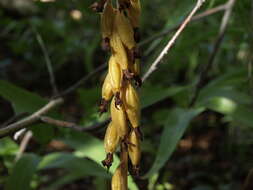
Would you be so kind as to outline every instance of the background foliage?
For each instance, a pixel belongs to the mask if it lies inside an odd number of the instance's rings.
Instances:
[[[137,189],[160,190],[170,189],[201,190],[217,189],[222,190],[240,189],[249,169],[253,167],[252,156],[253,99],[252,58],[252,24],[249,19],[252,15],[251,1],[244,0],[236,2],[224,40],[213,66],[208,72],[208,83],[201,90],[195,105],[191,108],[188,107],[201,69],[207,62],[219,29],[222,16],[221,12],[190,24],[157,71],[153,73],[140,90],[143,109],[142,126],[145,138],[142,144],[143,153],[141,179],[130,179],[129,188],[133,190]],[[88,9],[93,0],[60,0],[47,2],[26,0],[0,0],[0,122],[2,123],[17,114],[25,112],[31,114],[45,104],[52,94],[44,55],[36,38],[36,34],[40,34],[45,44],[52,63],[57,85],[61,92],[105,62],[107,56],[100,47],[99,16]],[[33,131],[33,136],[20,159],[16,159],[22,139],[14,140],[12,136],[0,139],[0,187],[9,190],[41,189],[45,190],[54,189],[109,189],[110,172],[115,169],[118,159],[108,174],[100,163],[105,157],[102,143],[105,127],[86,133],[80,133],[43,124],[37,124],[28,128]],[[68,95],[64,104],[48,114],[55,118],[75,122],[84,127],[107,119],[107,114],[100,117],[97,112],[97,105],[100,96],[101,84],[106,72],[100,72],[74,92]],[[155,1],[142,1],[143,9],[141,24],[142,40],[147,38],[179,23],[193,7],[195,1],[157,0]],[[161,38],[156,39],[142,46],[142,71],[145,72],[172,35],[169,34]],[[223,4],[225,0],[208,0],[201,11]]]

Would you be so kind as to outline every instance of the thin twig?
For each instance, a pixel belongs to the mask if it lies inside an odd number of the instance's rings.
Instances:
[[[50,101],[43,107],[36,112],[29,116],[21,120],[7,126],[1,129],[0,130],[0,138],[8,135],[19,130],[20,129],[27,127],[27,126],[32,124],[38,121],[39,121],[41,115],[43,115],[47,113],[52,109],[57,106],[63,103],[63,99],[62,98],[58,98]]]
[[[99,128],[103,126],[104,126],[109,123],[110,119],[105,120],[105,121],[94,124],[91,125],[86,127],[80,126],[74,123],[60,120],[57,120],[49,117],[43,116],[41,116],[39,120],[45,123],[53,125],[59,127],[69,128],[76,131],[81,132],[89,131],[98,129]]]
[[[53,91],[53,95],[57,95],[58,93],[58,91],[55,78],[52,66],[51,60],[50,58],[44,42],[40,34],[34,26],[32,27],[35,33],[36,37],[37,40],[39,44],[44,55],[45,60],[47,67],[50,79],[50,83]]]
[[[198,81],[196,85],[192,100],[191,101],[189,105],[190,107],[194,105],[198,97],[200,90],[202,89],[206,79],[207,79],[208,73],[212,67],[213,64],[217,54],[219,50],[223,40],[228,24],[229,19],[235,2],[237,0],[228,0],[228,2],[226,4],[226,9],[224,13],[220,27],[218,36],[214,44],[214,47],[209,58],[209,60],[207,64],[203,69],[200,74],[199,80]]]
[[[142,79],[144,81],[156,70],[158,65],[174,44],[176,40],[185,28],[192,18],[193,16],[203,4],[206,1],[204,0],[198,0],[196,4],[193,9],[183,22],[177,31],[172,38],[167,44],[165,47],[156,59],[152,64],[148,71],[145,74]]]
[[[199,21],[200,20],[208,17],[209,16],[225,10],[227,5],[225,4],[223,4],[203,12],[192,17],[191,21],[189,22],[191,23],[195,21]],[[182,24],[182,22],[180,22],[180,23],[170,28],[166,29],[163,31],[153,35],[150,37],[142,41],[139,45],[142,46],[155,40],[156,39],[158,39],[178,29]]]
[[[19,150],[18,151],[16,155],[15,161],[18,161],[19,160],[26,149],[29,142],[32,137],[33,136],[32,131],[30,131],[30,130],[26,132],[23,139],[22,140],[20,144]]]

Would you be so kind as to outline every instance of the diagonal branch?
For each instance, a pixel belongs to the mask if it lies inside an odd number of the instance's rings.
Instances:
[[[187,25],[191,20],[194,15],[204,3],[206,1],[204,0],[198,0],[196,4],[190,13],[183,22],[179,28],[171,39],[167,44],[165,47],[156,59],[152,64],[149,69],[144,75],[142,79],[144,82],[157,68],[158,64],[160,64],[163,59],[168,52],[174,44],[176,40],[180,35]]]
[[[190,107],[194,105],[198,97],[200,91],[203,87],[203,86],[206,81],[208,75],[208,71],[212,68],[214,62],[217,54],[221,46],[228,24],[229,19],[231,15],[232,10],[236,0],[228,0],[228,1],[226,4],[226,9],[224,14],[222,20],[220,27],[218,36],[214,44],[214,47],[209,58],[209,60],[207,64],[203,69],[200,74],[199,79],[196,85],[192,100],[191,101],[189,105]]]
[[[19,130],[40,120],[40,116],[41,116],[49,112],[50,110],[63,103],[63,99],[62,98],[58,98],[52,100],[47,104],[36,112],[29,116],[21,120],[7,126],[1,129],[0,130],[0,138],[8,135]]]
[[[220,12],[226,10],[227,4],[223,4],[218,6],[207,10],[192,17],[191,21],[189,22],[191,23],[195,21],[198,21],[205,18],[209,16]],[[148,43],[153,41],[154,40],[162,37],[176,30],[181,26],[182,22],[180,22],[180,23],[174,26],[156,34],[155,34],[148,38],[142,41],[139,45],[142,46]]]
[[[0,130],[0,138],[3,137],[7,136],[13,133],[34,123],[41,121],[40,116],[44,115],[50,111],[50,110],[63,103],[63,97],[77,89],[78,87],[89,79],[96,74],[103,70],[106,66],[106,64],[103,64],[95,70],[82,78],[72,86],[68,88],[68,89],[57,95],[43,107],[40,109],[35,113],[19,121],[9,124],[10,122],[3,124]],[[101,126],[106,125],[102,123],[104,122],[90,126],[84,129],[90,130],[88,129],[96,128],[96,126]],[[7,126],[4,125],[8,124]],[[13,122],[13,121],[14,120],[10,121]]]

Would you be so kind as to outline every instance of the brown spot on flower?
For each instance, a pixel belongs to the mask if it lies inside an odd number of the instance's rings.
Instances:
[[[118,106],[122,106],[123,103],[120,97],[120,92],[116,92],[115,95],[115,105],[116,109],[119,109]]]
[[[109,170],[112,164],[113,160],[113,154],[112,153],[108,153],[106,156],[106,157],[102,162],[102,163],[105,168],[106,166],[108,170]]]

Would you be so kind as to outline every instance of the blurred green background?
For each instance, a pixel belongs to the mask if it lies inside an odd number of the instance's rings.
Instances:
[[[159,68],[145,82],[140,90],[143,108],[142,115],[142,129],[145,137],[142,145],[141,178],[130,178],[129,189],[166,190],[240,190],[249,170],[253,167],[253,108],[252,47],[253,41],[252,24],[253,6],[250,0],[236,1],[223,42],[212,67],[208,72],[206,84],[200,91],[199,97],[193,107],[189,107],[200,72],[207,63],[219,30],[223,11],[189,24]],[[63,91],[107,61],[108,54],[102,51],[100,45],[101,39],[99,25],[99,15],[91,11],[88,7],[95,1],[91,0],[0,0],[0,124],[15,116],[25,112],[31,114],[46,103],[53,96],[44,54],[36,36],[41,36],[51,61],[58,88]],[[105,156],[103,145],[104,127],[82,133],[38,123],[29,128],[33,134],[23,154],[18,158],[22,136],[16,140],[11,136],[0,139],[0,189],[15,190],[37,189],[42,190],[75,190],[86,189],[103,190],[110,189],[110,177],[118,162],[117,158],[109,173],[100,165]],[[57,119],[74,122],[85,127],[105,120],[109,115],[98,116],[97,107],[100,97],[101,86],[106,70],[94,75],[79,88],[66,96],[64,104],[48,114]],[[173,27],[182,21],[197,1],[157,0],[155,1],[142,1],[141,35],[143,41],[158,33]],[[142,73],[145,73],[170,38],[173,32],[141,45],[142,56]],[[225,0],[207,0],[199,12],[224,4]]]

